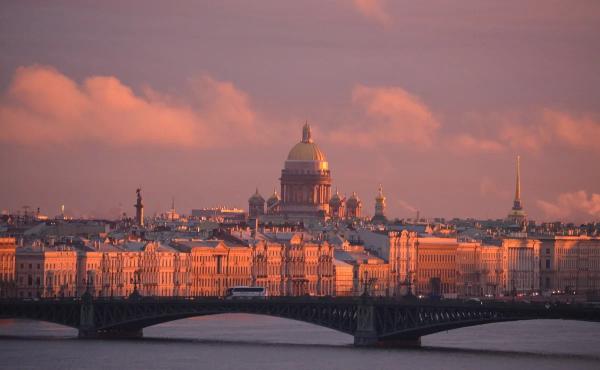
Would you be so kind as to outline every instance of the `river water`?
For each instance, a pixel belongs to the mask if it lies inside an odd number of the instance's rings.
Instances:
[[[483,369],[487,370],[504,369],[544,369],[600,369],[600,323],[553,320],[540,320],[492,324],[454,330],[423,337],[421,349],[375,349],[353,348],[351,336],[309,324],[270,317],[241,314],[228,314],[194,318],[171,322],[144,329],[144,338],[133,340],[77,340],[75,330],[48,323],[20,320],[0,320],[0,369],[212,369],[373,369]]]

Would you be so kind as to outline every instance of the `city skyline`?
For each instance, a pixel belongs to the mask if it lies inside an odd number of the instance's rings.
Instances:
[[[371,368],[598,369],[600,340],[600,145],[600,1],[362,0],[178,0],[5,0],[0,2],[0,291],[0,368],[163,369],[358,369]]]
[[[388,217],[413,218],[418,208],[422,217],[504,218],[511,207],[514,184],[514,157],[522,155],[522,199],[529,218],[540,221],[597,221],[600,216],[600,174],[590,169],[599,158],[598,79],[595,69],[600,56],[593,46],[600,7],[594,3],[565,4],[524,2],[503,7],[463,2],[459,14],[442,3],[434,13],[430,7],[398,2],[334,1],[282,6],[269,1],[254,5],[227,3],[216,6],[183,2],[178,9],[157,3],[121,8],[121,17],[114,17],[115,4],[34,6],[26,2],[3,4],[2,41],[4,53],[0,56],[0,124],[2,128],[0,169],[10,174],[0,195],[0,210],[17,211],[25,204],[53,217],[62,205],[75,216],[117,217],[123,211],[132,216],[132,189],[143,187],[146,215],[168,211],[173,196],[182,211],[221,204],[245,209],[247,198],[257,186],[266,197],[277,184],[278,173],[302,123],[308,119],[333,168],[334,187],[349,195],[356,191],[363,202],[364,213],[372,215],[379,184],[384,184]],[[151,22],[160,13],[160,22]]]

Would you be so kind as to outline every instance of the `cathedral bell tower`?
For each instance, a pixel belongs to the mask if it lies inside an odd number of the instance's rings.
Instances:
[[[383,194],[382,185],[379,185],[378,193],[375,199],[375,213],[372,219],[372,223],[379,223],[383,224],[387,222],[387,219],[385,215],[386,202],[386,198]]]

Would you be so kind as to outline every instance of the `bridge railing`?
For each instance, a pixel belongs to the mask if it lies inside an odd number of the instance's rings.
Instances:
[[[246,299],[239,298],[231,299],[220,296],[196,296],[184,297],[162,296],[134,296],[116,297],[91,297],[92,302],[105,303],[130,302],[134,301],[149,302],[181,302],[185,301],[244,302],[271,302],[275,303],[292,302],[317,302],[333,304],[344,304],[394,306],[403,306],[452,307],[461,308],[470,307],[474,309],[480,308],[509,310],[514,309],[538,310],[575,309],[580,308],[600,310],[600,303],[575,303],[571,304],[543,302],[528,302],[492,300],[488,300],[477,302],[458,299],[424,299],[391,297],[353,297],[349,296],[339,297],[326,296],[322,297],[306,296],[277,296]],[[27,298],[23,299],[13,298],[6,298],[0,299],[0,303],[29,303],[33,304],[37,303],[44,304],[73,302],[82,303],[82,297],[65,297],[61,298]]]

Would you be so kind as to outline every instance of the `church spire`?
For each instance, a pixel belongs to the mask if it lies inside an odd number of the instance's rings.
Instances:
[[[515,196],[513,204],[513,211],[520,211],[523,209],[521,199],[521,193],[520,172],[520,157],[521,156],[517,155],[516,168],[516,175],[515,192]]]
[[[512,228],[520,232],[526,232],[526,214],[523,208],[521,200],[521,193],[520,170],[520,156],[517,154],[516,167],[515,196],[512,209],[508,216],[508,220],[510,223]]]

